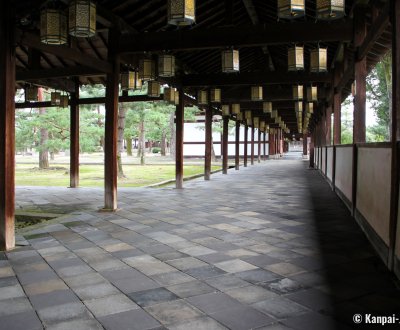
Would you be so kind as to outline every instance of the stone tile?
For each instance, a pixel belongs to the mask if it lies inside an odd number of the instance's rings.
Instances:
[[[39,316],[45,326],[56,323],[62,322],[68,320],[75,319],[90,318],[91,316],[85,306],[80,302],[69,303],[65,304],[52,306],[37,310]]]
[[[273,272],[283,276],[293,275],[304,272],[306,271],[302,268],[290,263],[277,263],[275,264],[270,265],[263,267],[266,269]]]
[[[13,276],[15,275],[11,267],[9,266],[2,266],[4,267],[0,267],[0,278],[9,277],[9,276]]]
[[[1,320],[0,329],[9,330],[39,330],[43,329],[42,325],[39,319],[34,311],[30,310],[31,311],[22,312],[5,316],[1,316]]]
[[[201,246],[195,246],[193,247],[185,248],[179,251],[181,252],[189,255],[194,257],[204,255],[215,253],[217,251]]]
[[[19,284],[19,283],[16,277],[14,276],[8,276],[10,277],[6,277],[0,278],[0,288],[2,287],[11,286]]]
[[[180,270],[184,270],[194,268],[205,266],[207,266],[207,263],[192,257],[185,257],[187,258],[176,259],[168,261],[166,262],[170,265]]]
[[[97,320],[88,318],[84,318],[82,319],[74,319],[60,322],[46,326],[46,330],[66,330],[77,329],[81,330],[85,329],[90,330],[102,330],[103,328],[99,322]]]
[[[179,259],[187,257],[187,255],[183,253],[176,251],[170,251],[172,252],[167,252],[161,253],[154,255],[154,257],[162,261],[166,261],[170,260]]]
[[[199,309],[208,314],[214,313],[220,310],[244,307],[241,303],[234,299],[233,299],[228,295],[224,293],[218,292],[214,292],[193,297],[186,299],[189,303]]]
[[[209,278],[226,274],[226,272],[218,268],[211,266],[204,266],[206,267],[201,267],[185,270],[185,274],[186,273],[191,276],[196,278],[202,280]]]
[[[252,306],[258,310],[264,313],[272,316],[278,319],[283,319],[306,313],[310,310],[290,300],[280,296],[274,298],[265,300],[253,304]]]
[[[206,283],[219,290],[224,292],[234,288],[242,287],[250,285],[249,284],[249,283],[243,280],[232,275],[227,274],[227,275],[220,276],[212,278],[206,279]]]
[[[25,293],[23,291],[21,286],[19,285],[12,285],[14,286],[10,286],[0,287],[0,300],[2,300],[14,298],[25,297]]]
[[[130,299],[123,294],[115,294],[117,295],[112,295],[101,298],[89,300],[85,300],[84,303],[87,307],[93,314],[97,318],[108,315],[113,314],[119,313],[139,308],[137,304],[136,304]]]
[[[135,292],[128,295],[131,299],[139,305],[145,307],[160,303],[175,300],[180,298],[170,291],[164,288],[157,288],[143,291]]]
[[[171,272],[176,271],[176,269],[158,260],[151,256],[147,255],[140,256],[134,257],[124,259],[124,263],[125,262],[132,267],[138,270],[146,275],[154,275],[158,274]]]
[[[251,270],[257,269],[259,268],[246,262],[238,259],[233,259],[235,260],[231,260],[220,262],[215,264],[215,266],[223,270],[228,273],[234,273],[246,271]]]
[[[75,302],[79,302],[79,298],[74,294],[72,290],[58,290],[53,292],[35,295],[29,297],[31,302],[35,309],[42,309],[48,307],[70,303]]]
[[[333,298],[330,296],[318,290],[314,289],[307,289],[309,290],[304,290],[293,293],[286,295],[287,298],[298,303],[303,305],[315,311],[319,312],[323,311],[324,312],[330,311],[334,308],[333,305]]]
[[[275,292],[279,294],[283,294],[295,292],[305,288],[301,284],[288,278],[282,278],[284,279],[279,279],[275,281],[267,283],[263,283],[259,284],[261,286]]]
[[[283,324],[291,328],[300,330],[305,329],[314,329],[335,330],[339,329],[347,330],[351,328],[341,323],[336,322],[332,317],[326,316],[313,312],[309,312],[299,316],[291,317],[285,320],[281,320]]]
[[[82,286],[75,289],[74,290],[74,291],[78,296],[81,300],[87,300],[99,298],[111,295],[120,293],[117,288],[112,285],[108,283],[100,283],[102,284],[98,284],[87,286]]]
[[[276,280],[280,276],[278,275],[273,273],[265,270],[257,269],[256,270],[252,270],[236,273],[234,275],[244,280],[253,284],[254,284]]]
[[[11,315],[24,312],[32,311],[32,307],[28,299],[24,297],[18,297],[20,298],[16,298],[0,300],[0,318],[7,315]]]
[[[164,286],[172,285],[191,281],[195,280],[194,278],[182,272],[177,271],[175,272],[170,272],[166,273],[158,274],[151,276],[152,279]]]
[[[221,325],[221,324],[214,320],[208,317],[203,317],[201,318],[185,322],[179,324],[175,324],[168,327],[168,329],[173,330],[189,330],[187,329],[194,330],[226,330],[227,328]]]
[[[279,297],[277,294],[258,286],[253,285],[249,285],[249,286],[237,288],[226,291],[226,294],[239,301],[245,304],[252,304],[263,300],[272,298]]]
[[[140,330],[155,329],[159,327],[160,323],[147,313],[141,309],[137,309],[129,311],[110,315],[98,318],[106,330],[122,330],[120,329],[129,330]]]
[[[200,281],[195,280],[197,281],[193,281],[175,285],[166,287],[168,290],[174,293],[178,296],[182,298],[186,298],[203,294],[213,292],[216,290],[214,288]]]
[[[47,293],[59,290],[64,290],[68,289],[68,288],[62,280],[58,279],[53,279],[55,280],[51,280],[43,282],[34,283],[27,285],[24,286],[24,291],[25,289],[26,294],[30,295],[41,294]]]

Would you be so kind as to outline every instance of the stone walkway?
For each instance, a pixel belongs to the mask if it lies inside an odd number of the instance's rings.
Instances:
[[[211,330],[216,329],[353,329],[352,314],[368,312],[378,315],[389,315],[400,310],[400,295],[392,275],[388,273],[343,205],[317,171],[307,170],[307,163],[300,160],[287,159],[264,162],[238,171],[230,170],[228,175],[215,174],[208,183],[200,179],[185,183],[185,189],[123,189],[119,191],[120,210],[114,214],[98,212],[103,202],[103,193],[101,189],[17,188],[17,209],[72,212],[45,225],[38,226],[18,238],[20,246],[10,253],[0,253],[0,329],[14,330],[57,329],[108,329],[112,330],[153,329]]]

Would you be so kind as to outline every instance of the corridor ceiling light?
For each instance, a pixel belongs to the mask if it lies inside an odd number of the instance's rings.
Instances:
[[[64,108],[68,107],[69,101],[69,99],[68,95],[61,95],[60,98],[60,107]]]
[[[198,90],[198,95],[197,102],[198,100],[198,105],[207,105],[208,103],[208,97],[207,93],[208,94],[206,90],[200,90],[199,92]]]
[[[278,17],[281,18],[290,19],[297,18],[301,17],[305,15],[305,1],[303,0],[278,0]]]
[[[317,0],[316,7],[316,9],[317,19],[322,20],[340,19],[341,18],[345,16],[345,0]]]
[[[303,85],[295,85],[297,86],[293,86],[293,99],[296,100],[303,100]]]
[[[156,98],[160,96],[160,83],[157,81],[148,81],[148,89],[147,94],[149,97]]]
[[[155,63],[152,59],[144,58],[139,61],[139,75],[141,79],[145,81],[154,80],[156,77],[155,67]]]
[[[272,111],[272,102],[268,101],[267,102],[263,102],[263,112],[266,113],[271,113]]]
[[[317,101],[318,99],[318,91],[317,86],[310,86],[312,87],[307,87],[307,101],[309,102],[313,101]]]
[[[172,25],[183,26],[190,25],[195,23],[195,0],[168,0],[168,23]]]
[[[175,90],[174,88],[166,87],[163,92],[163,97],[164,101],[168,102],[169,103],[174,104],[175,102]]]
[[[89,0],[72,0],[69,4],[69,34],[75,37],[79,37],[86,38],[94,36],[96,32],[96,7],[95,3]]]
[[[121,73],[121,89],[124,90],[137,90],[142,88],[142,82],[137,71],[133,71],[129,70]]]
[[[51,92],[51,102],[50,100],[51,105],[58,106],[60,105],[61,101],[61,94],[58,92]]]
[[[34,102],[38,101],[38,87],[36,86],[27,86],[25,89],[25,101],[28,102]]]
[[[210,99],[211,103],[220,103],[221,101],[221,89],[217,88],[214,88],[210,90]]]
[[[229,49],[227,50],[222,51],[222,72],[227,73],[239,72],[239,50]]]
[[[40,19],[40,39],[42,43],[52,45],[62,45],[67,43],[67,19],[66,14],[62,11],[58,9],[45,8],[41,10]]]
[[[174,105],[179,105],[179,91],[175,89],[175,93],[174,91],[175,96],[174,99],[175,97],[174,103],[176,104]]]
[[[327,72],[327,48],[323,48],[319,47],[310,51],[310,71],[318,73],[319,72]]]
[[[232,113],[237,115],[241,113],[240,110],[240,104],[232,104]]]
[[[304,68],[304,47],[302,46],[295,46],[288,49],[288,71],[294,71],[303,70]]]
[[[308,102],[306,105],[306,113],[313,114],[314,112],[314,106],[313,102]]]
[[[251,100],[254,101],[262,101],[263,99],[263,87],[261,86],[252,86],[251,89]]]
[[[222,116],[229,116],[230,114],[230,106],[226,104],[224,106],[223,104],[221,108],[222,114]]]
[[[166,54],[162,54],[164,55],[159,55],[158,60],[158,75],[162,77],[174,77],[175,75],[175,56]]]

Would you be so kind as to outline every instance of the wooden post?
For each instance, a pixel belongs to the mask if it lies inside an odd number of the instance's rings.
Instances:
[[[14,205],[15,201],[15,136],[15,105],[14,101],[15,93],[15,45],[14,26],[15,18],[13,5],[14,1],[1,1],[0,9],[0,43],[1,47],[0,56],[0,152],[0,250],[9,250],[15,247],[15,219],[14,217],[15,209]]]
[[[303,155],[306,156],[308,154],[308,150],[307,135],[306,133],[303,133]]]
[[[223,156],[222,154],[223,160],[222,164],[223,170],[223,174],[227,174],[228,170],[228,141],[229,117],[227,116],[226,115],[223,119],[223,131],[222,146],[222,150]]]
[[[240,160],[240,121],[237,120],[236,122],[235,133],[235,170],[239,170]]]
[[[263,135],[263,159],[265,162],[267,158],[266,157],[266,132],[264,132]]]
[[[314,168],[314,159],[315,155],[314,144],[314,135],[315,137],[314,131],[311,135],[310,148],[309,165],[310,168]]]
[[[179,92],[179,103],[176,107],[175,124],[176,122],[176,138],[175,165],[176,189],[183,189],[183,149],[184,127],[184,89],[180,87]]]
[[[259,128],[258,130],[258,153],[257,160],[259,164],[261,161],[261,132]]]
[[[212,154],[211,153],[212,147],[211,142],[212,144],[212,108],[210,104],[206,107],[205,126],[205,152],[204,173],[204,179],[206,180],[210,180],[211,172],[211,158]]]
[[[254,151],[255,153],[254,146],[255,131],[254,124],[251,128],[251,165],[254,165],[254,155],[255,157]]]
[[[113,66],[113,72],[108,74],[106,80],[106,94],[105,107],[106,111],[105,118],[105,134],[104,151],[105,155],[104,168],[105,174],[104,178],[105,182],[105,203],[104,210],[113,211],[117,209],[117,173],[118,169],[117,162],[117,145],[118,115],[119,81],[120,62],[119,55],[115,54],[114,50],[118,48],[117,41],[119,39],[118,34],[115,30],[110,30],[109,35],[108,59]]]
[[[244,167],[247,167],[248,149],[248,126],[246,122],[245,126],[244,139]]]
[[[353,143],[364,143],[366,140],[366,88],[367,66],[366,56],[360,60],[355,62],[355,75],[356,93],[354,99],[354,120]],[[354,22],[355,26],[354,31],[355,32],[354,39],[354,43],[356,48],[360,46],[363,42],[367,33],[366,24],[366,11],[362,8],[356,8],[355,13]]]
[[[274,155],[274,149],[275,143],[274,138],[274,134],[270,132],[269,135],[269,155],[270,157],[271,159],[275,157],[271,157],[272,156]],[[271,129],[270,130],[271,132]]]
[[[70,104],[70,188],[77,188],[79,185],[79,131],[79,107],[78,103],[79,95],[79,82],[77,79],[74,93],[71,93]]]

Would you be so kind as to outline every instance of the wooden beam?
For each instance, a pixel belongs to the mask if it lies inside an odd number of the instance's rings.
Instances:
[[[101,76],[105,74],[100,69],[83,66],[77,66],[73,67],[65,67],[46,69],[34,70],[24,71],[20,71],[16,73],[16,82],[24,81],[39,80],[43,79],[56,78],[70,77],[79,76]]]
[[[229,118],[230,117],[226,116],[223,119],[223,125],[222,144],[222,173],[227,175],[228,171],[228,142]]]
[[[120,53],[139,53],[149,51],[161,51],[166,49],[177,51],[182,51],[231,47],[253,47],[292,43],[320,42],[351,41],[353,29],[351,18],[346,20],[338,22],[293,22],[289,24],[277,23],[271,23],[254,26],[223,27],[210,29],[199,29],[179,30],[163,32],[152,32],[136,34],[129,34],[121,36],[121,40],[119,50]]]
[[[176,169],[175,173],[176,181],[176,189],[183,189],[183,149],[184,127],[184,89],[179,87],[179,103],[176,107],[176,120],[175,118],[176,126],[176,136],[175,165]]]
[[[235,131],[235,170],[239,170],[240,163],[240,121],[237,120],[236,122]]]
[[[79,185],[79,152],[80,148],[79,139],[79,129],[80,125],[79,120],[79,107],[78,103],[79,95],[79,83],[80,82],[76,81],[75,93],[71,93],[70,102],[70,188],[77,188]]]
[[[14,25],[15,23],[14,2],[10,1],[0,1],[0,45],[1,49],[0,54],[0,250],[9,250],[15,247],[15,171],[15,110],[14,106],[15,88],[15,58]]]

